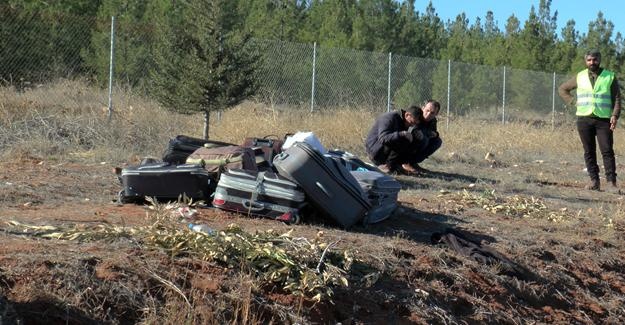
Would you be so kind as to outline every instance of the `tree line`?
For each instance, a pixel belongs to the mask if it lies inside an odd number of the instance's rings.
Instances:
[[[8,0],[0,10],[0,82],[17,84],[21,80],[47,80],[57,77],[81,75],[103,84],[108,79],[111,16],[116,16],[115,78],[133,86],[152,90],[165,105],[178,107],[180,111],[213,111],[234,104],[242,98],[236,94],[251,95],[258,85],[254,77],[263,52],[253,46],[251,39],[275,40],[309,44],[315,42],[321,47],[346,48],[414,57],[569,74],[583,69],[582,55],[589,48],[597,48],[603,53],[603,66],[612,69],[621,77],[625,71],[625,41],[620,33],[615,34],[614,25],[598,10],[596,19],[589,23],[587,31],[582,33],[574,20],[568,20],[563,28],[557,31],[558,13],[551,10],[551,0],[541,0],[537,8],[531,7],[527,20],[522,22],[513,14],[506,20],[504,30],[500,30],[491,10],[471,22],[461,8],[454,20],[442,21],[431,1],[422,9],[416,7],[415,0],[180,0],[60,0],[47,2],[35,0]],[[421,86],[418,75],[406,73],[406,81],[399,90],[408,93]],[[478,87],[466,95],[484,101],[483,93]],[[306,72],[295,64],[291,72],[294,76]],[[442,68],[432,71],[430,78],[444,73]],[[186,99],[190,93],[201,93],[192,100]],[[488,79],[488,73],[474,78]],[[477,84],[489,85],[486,81]]]
[[[348,48],[443,60],[562,73],[574,72],[583,66],[582,53],[589,48],[598,48],[603,54],[605,66],[622,74],[625,62],[625,41],[620,33],[615,33],[613,24],[598,10],[596,19],[589,23],[587,31],[582,33],[574,20],[568,20],[562,30],[557,30],[558,13],[551,10],[551,0],[541,0],[537,8],[531,7],[527,20],[522,22],[513,14],[506,21],[504,30],[500,30],[491,10],[471,22],[461,9],[454,20],[442,21],[431,2],[423,9],[416,7],[415,0],[398,1],[394,0],[231,0],[226,2],[224,9],[229,11],[227,29],[240,31],[256,38],[303,43],[317,42],[319,46]],[[6,4],[0,7],[3,59],[12,55],[8,52],[17,48],[32,48],[23,60],[33,62],[55,54],[50,60],[60,64],[81,60],[85,69],[97,68],[107,55],[97,55],[108,47],[110,16],[117,16],[120,32],[120,42],[127,42],[129,49],[136,44],[123,59],[137,62],[133,68],[141,72],[147,62],[140,62],[153,43],[158,26],[179,8],[203,1],[195,0],[65,0],[51,1],[25,0],[8,0]],[[181,23],[195,17],[180,17]]]

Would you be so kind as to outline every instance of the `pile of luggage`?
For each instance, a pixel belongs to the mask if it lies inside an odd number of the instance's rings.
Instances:
[[[139,165],[123,168],[119,176],[123,187],[119,199],[122,203],[139,202],[148,196],[163,201],[180,199],[181,195],[197,201],[202,200],[217,208],[247,215],[265,217],[289,223],[297,223],[311,215],[319,215],[343,227],[348,228],[358,223],[376,223],[389,217],[397,206],[397,197],[401,187],[395,179],[381,172],[374,166],[364,162],[354,155],[340,150],[326,151],[316,137],[311,132],[300,132],[281,138],[248,138],[240,145],[179,135],[170,141],[161,161],[143,162]]]

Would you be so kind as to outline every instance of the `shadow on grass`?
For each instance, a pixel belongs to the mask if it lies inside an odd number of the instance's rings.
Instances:
[[[420,182],[420,180],[427,179],[441,180],[448,182],[456,181],[470,184],[471,183],[478,183],[495,184],[499,181],[492,179],[472,176],[456,173],[452,173],[437,171],[428,171],[428,172],[417,174],[419,175],[400,175],[396,178],[408,187],[413,189],[428,188],[428,186]]]
[[[24,324],[107,324],[109,323],[95,319],[86,314],[78,308],[72,307],[67,305],[63,302],[53,299],[49,300],[43,299],[26,302],[11,303],[16,315],[16,324],[20,324],[20,318],[25,320]],[[0,324],[4,323],[0,314]]]
[[[369,225],[365,225],[356,227],[351,231],[355,231],[382,236],[399,236],[418,242],[430,245],[432,233],[442,232],[449,228],[454,228],[459,225],[467,222],[452,216],[425,212],[405,206],[400,206],[389,218],[381,222]],[[471,237],[479,242],[483,240],[491,242],[496,241],[494,237],[477,234],[470,234]]]

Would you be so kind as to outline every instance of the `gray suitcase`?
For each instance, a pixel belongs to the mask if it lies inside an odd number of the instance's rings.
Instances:
[[[285,178],[271,172],[258,172],[240,169],[231,169],[221,174],[212,202],[214,206],[220,209],[246,214],[274,219],[288,223],[299,223],[301,210],[306,204],[305,195],[299,186]]]
[[[392,177],[380,172],[372,171],[352,171],[350,172],[359,183],[361,187],[368,197],[372,206],[365,216],[364,223],[369,224],[380,222],[390,217],[398,205],[397,202],[398,194],[401,189],[401,184]]]
[[[301,186],[312,204],[321,211],[343,227],[348,228],[361,221],[371,206],[357,181],[344,166],[332,159],[324,156],[308,144],[303,142],[298,142],[275,157],[273,163],[279,174],[290,179]]]

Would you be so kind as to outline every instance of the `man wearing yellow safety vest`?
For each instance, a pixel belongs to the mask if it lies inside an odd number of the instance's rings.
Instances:
[[[616,171],[615,156],[613,148],[613,132],[616,127],[620,112],[620,94],[618,82],[614,72],[600,67],[601,55],[598,50],[589,50],[584,57],[587,69],[580,72],[574,77],[562,84],[559,88],[559,94],[566,104],[573,104],[575,100],[571,93],[572,89],[576,89],[576,102],[577,128],[584,150],[584,157],[587,170],[590,177],[590,181],[585,189],[594,190],[600,190],[599,167],[597,163],[596,145],[597,141],[602,155],[606,179],[608,183],[608,190],[615,193],[619,193],[616,181]]]

